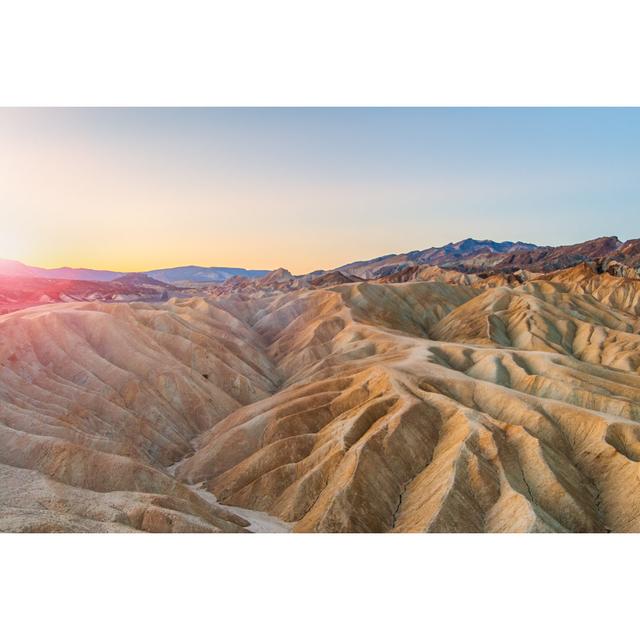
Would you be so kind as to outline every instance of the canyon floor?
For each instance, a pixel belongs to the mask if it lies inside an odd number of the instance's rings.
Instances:
[[[584,265],[524,279],[479,279],[433,269],[418,282],[348,282],[313,288],[259,287],[156,302],[73,302],[33,307],[0,316],[0,530],[18,532],[237,532],[260,531],[333,532],[638,532],[640,523],[640,280],[599,273]]]

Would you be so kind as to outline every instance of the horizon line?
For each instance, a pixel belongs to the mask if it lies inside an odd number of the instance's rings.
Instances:
[[[154,267],[135,270],[120,269],[113,267],[71,266],[67,265],[59,266],[44,266],[23,262],[22,260],[0,256],[0,261],[14,262],[26,267],[42,269],[52,271],[67,269],[74,270],[86,270],[100,272],[115,273],[124,275],[183,268],[222,269],[241,269],[247,271],[262,271],[269,272],[281,269],[285,269],[291,272],[289,268],[282,265],[271,268],[261,267],[227,266],[188,264],[176,264],[172,266]],[[431,249],[441,249],[448,246],[458,244],[470,240],[477,242],[493,242],[498,244],[508,242],[515,244],[528,244],[540,248],[552,247],[553,248],[571,246],[606,238],[614,238],[623,243],[636,238],[630,238],[622,239],[619,235],[614,234],[594,237],[568,244],[539,244],[525,240],[496,240],[489,238],[480,239],[469,236],[459,240],[446,243],[442,245],[430,246],[419,249],[412,249],[404,251],[385,253],[368,258],[360,258],[346,262],[336,266],[324,268],[320,267],[301,273],[312,273],[316,271],[333,271],[355,263],[365,262],[379,258],[397,256],[417,251],[423,251]]]

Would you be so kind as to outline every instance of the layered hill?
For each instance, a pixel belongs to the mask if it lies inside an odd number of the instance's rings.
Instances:
[[[245,278],[197,297],[156,302],[51,304],[1,316],[0,320],[0,531],[214,531],[375,532],[640,531],[640,281],[595,257],[573,267],[541,273],[530,270],[476,274],[433,266],[410,266],[367,282],[345,271],[298,278],[281,269],[249,284]]]
[[[504,270],[527,269],[533,271],[552,271],[569,267],[588,261],[601,260],[620,256],[624,245],[616,236],[600,238],[579,244],[565,246],[537,248],[529,251],[515,251],[492,266],[498,271]]]

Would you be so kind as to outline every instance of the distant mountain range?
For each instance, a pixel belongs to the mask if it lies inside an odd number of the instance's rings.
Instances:
[[[183,283],[221,283],[234,276],[253,278],[262,277],[270,272],[266,270],[250,270],[239,268],[188,266],[177,267],[140,272],[140,274],[168,284]],[[65,267],[48,269],[44,268],[29,266],[17,261],[9,260],[0,260],[0,275],[70,280],[84,280],[98,282],[109,282],[130,275],[126,272]]]
[[[320,278],[327,282],[392,278],[396,281],[406,280],[401,274],[422,267],[435,267],[473,274],[492,273],[513,273],[520,270],[543,273],[565,268],[589,261],[614,261],[632,269],[640,268],[640,238],[622,243],[615,235],[566,246],[538,246],[532,243],[468,239],[438,247],[412,251],[401,254],[390,254],[368,260],[353,262],[335,269],[315,271],[297,278],[310,282]],[[0,275],[5,276],[105,282],[119,281],[134,285],[171,285],[188,286],[192,284],[233,285],[237,282],[254,280],[256,284],[272,284],[274,278],[294,278],[288,271],[281,269],[275,271],[220,267],[184,266],[133,273],[65,267],[52,269],[29,266],[17,261],[0,260]]]
[[[462,262],[468,261],[479,256],[490,258],[498,256],[498,261],[505,254],[517,252],[527,252],[538,248],[535,244],[520,242],[496,242],[489,240],[477,240],[469,238],[458,242],[422,250],[417,250],[402,254],[391,254],[369,260],[356,262],[342,266],[337,270],[352,275],[367,278],[384,276],[412,265],[426,265],[446,267],[457,267]]]
[[[367,279],[384,278],[407,269],[414,269],[418,266],[435,266],[445,269],[451,269],[465,273],[511,273],[521,270],[536,272],[549,272],[591,261],[614,261],[631,268],[640,268],[640,238],[622,243],[615,235],[572,245],[542,247],[522,242],[499,242],[469,239],[439,247],[402,254],[394,254],[344,265],[337,270],[344,274]]]
[[[156,270],[146,271],[145,274],[160,281],[168,283],[188,282],[195,283],[221,283],[232,277],[237,276],[248,278],[257,278],[262,277],[268,274],[270,270],[249,270],[242,268],[210,267],[192,266],[185,266]]]

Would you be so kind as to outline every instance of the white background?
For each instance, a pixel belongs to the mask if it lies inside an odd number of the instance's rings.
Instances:
[[[639,105],[637,11],[633,2],[514,1],[382,2],[277,0],[221,2],[24,1],[0,4],[0,105]],[[637,629],[638,536],[634,535],[561,535],[248,536],[0,535],[0,632],[3,638],[367,638],[621,638]]]

